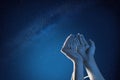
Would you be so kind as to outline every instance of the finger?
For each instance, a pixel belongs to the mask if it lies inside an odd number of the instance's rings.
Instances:
[[[76,39],[76,51],[79,52],[79,50],[82,46],[77,38]]]
[[[94,47],[95,49],[95,45],[94,40],[93,42],[90,38],[89,40],[90,44],[90,47]]]
[[[75,35],[74,37],[71,41],[70,44],[72,49],[75,49],[77,44],[76,41]]]
[[[71,42],[72,42],[73,38],[74,38],[72,34],[70,34],[66,39],[63,45],[63,47],[69,47]]]
[[[71,35],[71,37],[69,39],[68,47],[71,48],[73,48],[75,46],[74,39],[75,38],[74,35]]]
[[[88,48],[89,46],[84,36],[85,35],[81,35],[82,41],[83,41],[83,45]]]
[[[75,39],[75,45],[78,46],[80,45],[80,43],[77,37]]]
[[[76,38],[74,40],[74,45],[75,43],[74,48],[74,49],[77,54],[78,51],[78,47],[80,44],[79,40]]]
[[[95,53],[95,45],[94,40],[93,42],[90,38],[89,43],[90,41],[89,53],[90,54],[94,55]]]
[[[82,35],[78,33],[78,39],[81,45],[84,45],[84,43],[82,39]]]
[[[80,34],[79,32],[76,36],[76,37],[79,42],[79,44],[81,44],[80,39]]]
[[[78,42],[77,47],[82,47],[82,44],[80,38],[80,36],[79,32],[76,36],[77,42],[77,44]]]

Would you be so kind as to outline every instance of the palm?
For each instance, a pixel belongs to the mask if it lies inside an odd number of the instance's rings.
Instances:
[[[77,43],[77,42],[74,36],[72,35],[71,35],[67,37],[66,41],[65,41],[61,51],[69,58],[73,60],[76,60],[80,58],[80,56],[77,52],[77,45],[76,47]]]

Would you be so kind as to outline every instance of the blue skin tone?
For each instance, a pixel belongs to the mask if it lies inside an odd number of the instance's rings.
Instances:
[[[91,40],[89,40],[89,45],[88,43],[85,39],[83,35],[78,33],[76,36],[75,36],[71,34],[67,37],[62,47],[61,52],[68,58],[73,62],[73,67],[72,80],[83,80],[84,78],[83,69],[84,71],[83,67],[84,65],[87,72],[88,76],[90,80],[105,80],[98,68],[94,58],[95,50],[95,43]]]

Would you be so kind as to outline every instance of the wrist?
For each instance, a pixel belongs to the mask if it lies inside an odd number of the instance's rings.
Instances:
[[[79,68],[83,66],[83,62],[81,61],[75,61],[73,62],[74,68],[76,68],[74,67]]]
[[[86,64],[85,65],[86,69],[89,77],[90,77],[90,80],[105,80],[100,71],[96,63],[94,58],[93,58]]]
[[[82,63],[83,63],[83,60],[81,56],[80,56],[74,60],[74,63],[79,63],[77,64]]]
[[[86,61],[84,61],[84,65],[87,67],[89,67],[93,66],[94,63],[95,65],[95,60],[93,56],[91,57]]]
[[[81,55],[78,54],[80,53],[72,53],[75,54],[72,58],[71,56],[72,61],[76,63],[81,62],[79,63],[83,62],[83,57],[82,59]]]

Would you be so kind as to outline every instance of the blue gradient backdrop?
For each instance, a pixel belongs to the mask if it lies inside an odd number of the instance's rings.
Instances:
[[[119,77],[115,74],[119,72],[118,71],[119,53],[118,55],[119,33],[118,29],[119,23],[119,6],[115,6],[118,5],[117,1],[112,3],[113,2],[108,1],[104,2],[105,1],[71,1],[73,0],[67,1],[63,0],[59,1],[58,0],[54,1],[25,1],[19,0],[15,1],[13,0],[11,1],[1,2],[1,13],[0,40],[0,80],[69,80],[71,79],[72,69],[72,62],[63,55],[60,51],[62,45],[66,37],[71,33],[75,34],[79,32],[80,33],[84,34],[87,40],[89,39],[93,39],[95,41],[96,45],[96,51],[95,58],[98,65],[102,73],[106,79],[107,80],[115,80]]]

